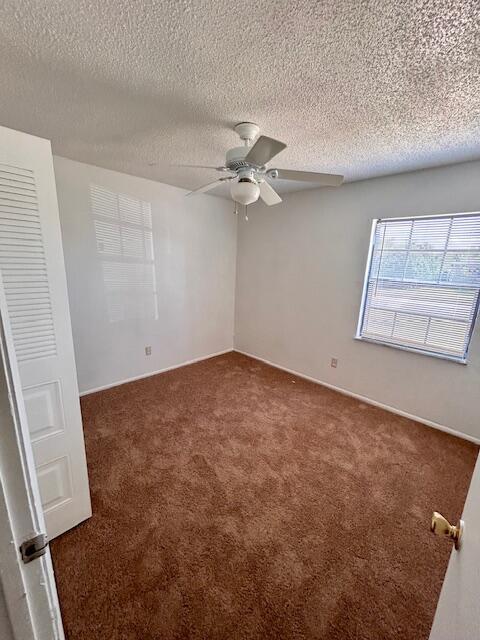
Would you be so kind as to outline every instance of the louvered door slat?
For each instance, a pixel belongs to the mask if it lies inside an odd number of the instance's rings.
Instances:
[[[15,210],[30,211],[37,211],[37,201],[33,198],[28,198],[17,194],[9,193],[2,193],[1,196],[0,203],[5,206],[10,207]]]
[[[9,208],[0,206],[0,214],[2,218],[10,224],[14,222],[19,223],[23,222],[27,224],[31,224],[34,221],[38,220],[38,218],[35,214],[35,210],[31,211],[25,209]]]
[[[13,177],[16,178],[25,177],[31,179],[34,183],[33,170],[17,166],[4,163],[0,163],[0,171],[2,171],[9,174],[13,174]]]
[[[15,184],[27,185],[34,185],[35,183],[32,173],[26,176],[18,173],[18,167],[16,170],[12,167],[12,171],[6,171],[0,168],[0,179],[8,180]],[[2,165],[3,167],[6,165]]]
[[[35,181],[32,171],[0,164],[0,269],[6,296],[17,356],[19,361],[48,357],[56,354],[56,342],[41,228],[41,222],[37,206],[37,198]]]

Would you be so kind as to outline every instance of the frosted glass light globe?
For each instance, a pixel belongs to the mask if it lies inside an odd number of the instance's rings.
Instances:
[[[242,179],[237,182],[232,182],[230,190],[233,200],[243,205],[248,205],[258,200],[260,189],[257,183],[254,182],[249,179]]]

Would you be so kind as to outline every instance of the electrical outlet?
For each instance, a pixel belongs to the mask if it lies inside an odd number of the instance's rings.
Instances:
[[[146,346],[145,349],[145,354],[146,356],[150,356],[151,354],[151,346]]]
[[[333,368],[337,368],[338,362],[337,358],[331,358],[331,367]]]

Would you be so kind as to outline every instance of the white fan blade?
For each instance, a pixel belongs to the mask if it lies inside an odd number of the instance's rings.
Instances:
[[[268,171],[267,175],[274,176],[270,174],[274,174],[278,179],[282,179],[298,181],[303,181],[315,183],[321,186],[340,186],[345,178],[341,175],[320,173],[314,172],[300,171],[280,169],[274,169]]]
[[[220,184],[224,181],[228,181],[233,179],[233,177],[227,177],[223,178],[220,178],[214,181],[196,189],[186,194],[186,196],[190,196],[195,195],[200,193],[204,193],[214,188]]]
[[[173,165],[169,165],[173,167],[186,168],[207,169],[219,171],[221,172],[230,171],[227,167],[223,166],[213,166],[201,165],[179,164],[175,164]]]
[[[260,192],[260,198],[269,206],[277,204],[283,201],[282,199],[267,181],[264,181],[259,184]]]
[[[253,164],[259,167],[263,167],[265,165],[276,155],[286,148],[287,145],[275,139],[261,135],[250,149],[245,158],[245,161]]]

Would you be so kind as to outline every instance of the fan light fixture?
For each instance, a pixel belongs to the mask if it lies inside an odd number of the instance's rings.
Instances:
[[[242,178],[237,182],[232,182],[230,190],[233,200],[243,205],[249,205],[258,200],[260,193],[260,188],[258,184],[249,178]]]

